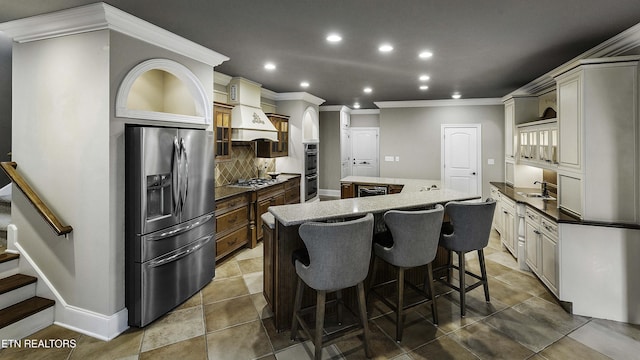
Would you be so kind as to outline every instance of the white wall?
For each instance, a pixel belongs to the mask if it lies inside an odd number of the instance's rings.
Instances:
[[[12,40],[0,32],[0,161],[7,161],[11,160],[7,153],[11,151],[11,115],[12,111],[11,100],[11,85],[12,73],[11,69],[12,49]],[[0,171],[0,188],[6,185],[10,182],[4,172]]]
[[[124,248],[124,158],[124,125],[128,122],[135,123],[140,121],[114,117],[116,93],[122,80],[135,65],[150,58],[166,58],[183,64],[195,74],[206,88],[208,99],[213,99],[213,67],[109,30],[104,30],[15,45],[13,52],[13,154],[20,173],[27,179],[56,214],[74,229],[68,238],[57,236],[15,188],[11,219],[18,229],[18,242],[35,262],[67,304],[72,306],[75,313],[82,313],[90,322],[67,324],[106,338],[121,329],[125,309]],[[56,318],[56,321],[74,320]]]

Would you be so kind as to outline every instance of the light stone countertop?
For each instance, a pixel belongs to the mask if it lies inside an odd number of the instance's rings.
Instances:
[[[420,191],[419,187],[417,191],[403,191],[397,194],[335,200],[307,203],[273,206],[269,207],[269,212],[273,214],[276,220],[286,226],[298,225],[308,221],[321,221],[333,219],[340,219],[364,215],[368,213],[379,213],[394,209],[406,209],[422,207],[445,203],[451,201],[458,201],[478,199],[478,196],[447,189]]]
[[[359,183],[377,185],[403,185],[402,193],[416,192],[425,190],[431,188],[435,185],[439,190],[441,182],[440,180],[418,179],[389,178],[385,177],[350,176],[348,176],[340,180],[341,183]]]

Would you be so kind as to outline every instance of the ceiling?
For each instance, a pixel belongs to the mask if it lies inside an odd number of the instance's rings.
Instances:
[[[450,99],[453,92],[459,92],[463,99],[502,97],[606,40],[640,22],[640,1],[636,0],[487,0],[481,1],[465,0],[205,0],[112,0],[104,2],[227,56],[231,59],[217,67],[216,71],[232,76],[241,76],[262,84],[264,88],[280,93],[304,91],[326,100],[323,105],[347,105],[351,108],[356,101],[364,108],[376,108],[373,101],[425,100]],[[0,0],[0,22],[96,2],[91,0]],[[331,31],[340,33],[343,41],[333,44],[324,39]],[[383,54],[377,48],[383,41],[393,45],[393,51]],[[424,60],[418,58],[418,52],[430,49],[434,57]],[[276,70],[266,71],[263,66],[269,60],[276,65]],[[431,76],[427,82],[417,79],[422,73]],[[309,82],[309,88],[300,88],[301,81]],[[421,83],[429,86],[429,90],[419,90]],[[371,93],[363,93],[364,87],[371,87]]]

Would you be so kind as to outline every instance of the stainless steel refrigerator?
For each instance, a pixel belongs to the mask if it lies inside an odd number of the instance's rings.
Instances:
[[[126,298],[130,326],[143,327],[172,309],[196,293],[213,278],[215,271],[215,224],[213,139],[211,133],[204,130],[135,126],[126,126],[125,131],[125,177],[126,181],[125,198],[125,256]]]

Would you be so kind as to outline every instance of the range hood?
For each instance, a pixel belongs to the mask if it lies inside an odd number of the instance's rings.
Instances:
[[[261,85],[246,79],[240,77],[232,78],[229,84],[229,89],[230,103],[236,106],[232,110],[232,119],[231,126],[232,130],[231,141],[252,141],[261,139],[273,141],[278,141],[278,131],[260,108]]]
[[[231,141],[251,141],[261,139],[274,141],[278,141],[277,130],[262,110],[258,108],[240,104],[235,106],[232,111],[232,126]]]

